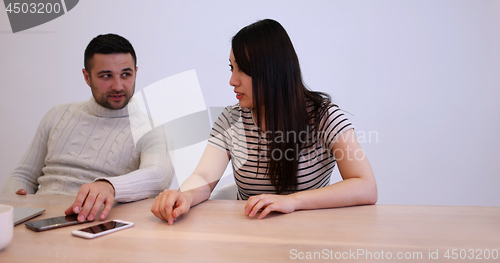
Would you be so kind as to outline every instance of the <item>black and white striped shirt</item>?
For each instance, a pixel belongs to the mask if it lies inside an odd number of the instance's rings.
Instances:
[[[265,173],[270,155],[265,137],[265,133],[259,132],[253,117],[252,110],[248,108],[243,108],[237,105],[226,107],[214,124],[209,140],[210,144],[227,152],[230,156],[232,161],[235,180],[238,187],[238,200],[247,200],[251,195],[266,194],[276,194],[275,188]],[[315,129],[314,125],[310,125],[307,131],[308,139],[304,148],[300,149],[298,173],[298,182],[297,191],[320,188],[329,185],[331,174],[335,166],[336,161],[332,153],[334,144],[343,133],[354,128],[341,110],[337,106],[331,105],[320,116],[319,129]],[[283,141],[295,135],[284,132],[282,137]],[[276,151],[272,153],[274,158],[280,158],[280,152]],[[308,111],[314,109],[311,102]],[[260,153],[258,150],[260,144]]]

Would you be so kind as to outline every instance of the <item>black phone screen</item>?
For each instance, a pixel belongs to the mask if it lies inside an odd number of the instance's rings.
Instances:
[[[109,221],[111,222],[108,222],[93,226],[81,229],[79,231],[95,234],[99,233],[112,229],[127,225],[127,224],[119,222],[113,221]]]
[[[67,226],[78,224],[81,223],[77,221],[77,216],[79,216],[75,214],[75,215],[64,216],[45,219],[34,221],[29,222],[25,223],[26,226],[31,229],[35,231],[40,231],[52,229]]]

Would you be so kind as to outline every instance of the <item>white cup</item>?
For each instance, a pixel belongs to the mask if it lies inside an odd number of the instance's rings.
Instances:
[[[13,219],[13,207],[9,205],[6,205],[0,204],[0,250],[4,249],[11,241],[13,236],[13,230],[14,226]]]

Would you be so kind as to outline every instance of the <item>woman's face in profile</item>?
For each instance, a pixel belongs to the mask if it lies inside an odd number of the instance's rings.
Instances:
[[[230,79],[229,84],[234,87],[234,91],[241,107],[249,108],[253,108],[254,106],[252,95],[252,81],[251,77],[246,74],[242,71],[241,71],[236,63],[232,49],[231,49],[229,61],[230,61],[230,66],[232,74]]]

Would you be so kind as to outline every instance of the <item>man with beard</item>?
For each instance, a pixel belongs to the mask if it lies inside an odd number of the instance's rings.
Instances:
[[[100,220],[105,219],[109,213],[114,202],[129,202],[150,197],[169,187],[174,173],[167,148],[166,134],[162,127],[151,130],[148,116],[140,112],[138,103],[133,99],[137,69],[135,52],[129,41],[122,37],[114,34],[96,36],[85,49],[83,76],[93,95],[89,101],[59,105],[49,111],[40,124],[34,139],[27,152],[4,186],[4,193],[56,195],[76,195],[75,202],[64,212],[68,214],[78,214],[78,221],[94,220],[103,203],[104,207],[100,215]]]

